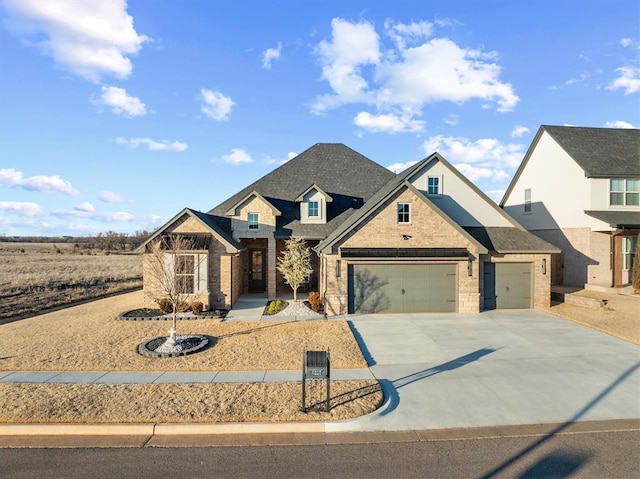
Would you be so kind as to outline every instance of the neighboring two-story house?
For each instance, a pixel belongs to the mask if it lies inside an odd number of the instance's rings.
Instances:
[[[500,204],[502,208],[527,229],[562,250],[562,255],[553,255],[553,283],[583,287],[587,284],[619,287],[630,283],[633,259],[640,230],[640,130],[543,125],[539,129]]]
[[[306,287],[322,294],[327,314],[386,312],[477,312],[484,309],[548,307],[550,299],[550,258],[558,249],[527,231],[488,198],[443,158],[436,153],[397,175],[341,144],[317,144],[237,193],[207,213],[185,209],[154,233],[139,251],[144,251],[149,243],[165,235],[180,234],[192,239],[193,250],[180,255],[194,259],[180,261],[182,275],[193,275],[184,283],[192,285],[192,298],[204,302],[207,307],[233,306],[242,293],[260,293],[272,298],[290,290],[277,270],[277,258],[285,248],[285,239],[295,236],[304,238],[313,249],[313,272]],[[151,307],[161,288],[144,275],[145,305]]]

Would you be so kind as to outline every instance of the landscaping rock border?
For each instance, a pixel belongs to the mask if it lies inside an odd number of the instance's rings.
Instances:
[[[155,310],[143,308],[124,312],[120,314],[116,317],[117,320],[132,321],[167,320],[172,320],[172,313],[164,314],[159,310]],[[228,313],[228,309],[216,309],[209,311],[204,311],[199,314],[194,314],[193,312],[177,313],[177,319],[180,320],[217,319],[218,320],[223,320]]]
[[[199,352],[205,349],[210,344],[210,339],[205,336],[189,336],[188,338],[181,341],[182,342],[193,340],[193,345],[181,351],[171,352],[156,352],[155,349],[165,342],[168,336],[160,336],[139,344],[137,349],[138,353],[144,356],[154,358],[168,358],[185,356]]]

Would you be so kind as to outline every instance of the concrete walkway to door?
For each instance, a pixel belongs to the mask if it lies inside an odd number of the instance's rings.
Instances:
[[[489,311],[478,315],[447,314],[361,315],[347,317],[374,374],[385,390],[386,402],[381,409],[363,418],[327,423],[327,431],[437,429],[547,423],[571,423],[579,421],[640,418],[640,347],[543,312],[531,310]]]

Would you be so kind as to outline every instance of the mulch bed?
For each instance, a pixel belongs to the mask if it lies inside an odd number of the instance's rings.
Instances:
[[[159,309],[139,308],[122,313],[116,318],[122,320],[172,320],[172,313],[164,314]],[[207,311],[203,311],[197,314],[191,312],[179,313],[176,315],[178,320],[214,319],[224,319],[230,310],[220,308],[218,309]]]

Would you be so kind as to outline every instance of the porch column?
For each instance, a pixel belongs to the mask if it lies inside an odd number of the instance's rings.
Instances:
[[[276,242],[275,238],[270,236],[268,239],[267,258],[267,293],[270,298],[277,298],[276,277]]]
[[[623,236],[619,234],[614,234],[612,244],[613,251],[612,252],[612,277],[612,287],[623,287],[622,275],[623,259],[622,248],[622,244]]]

